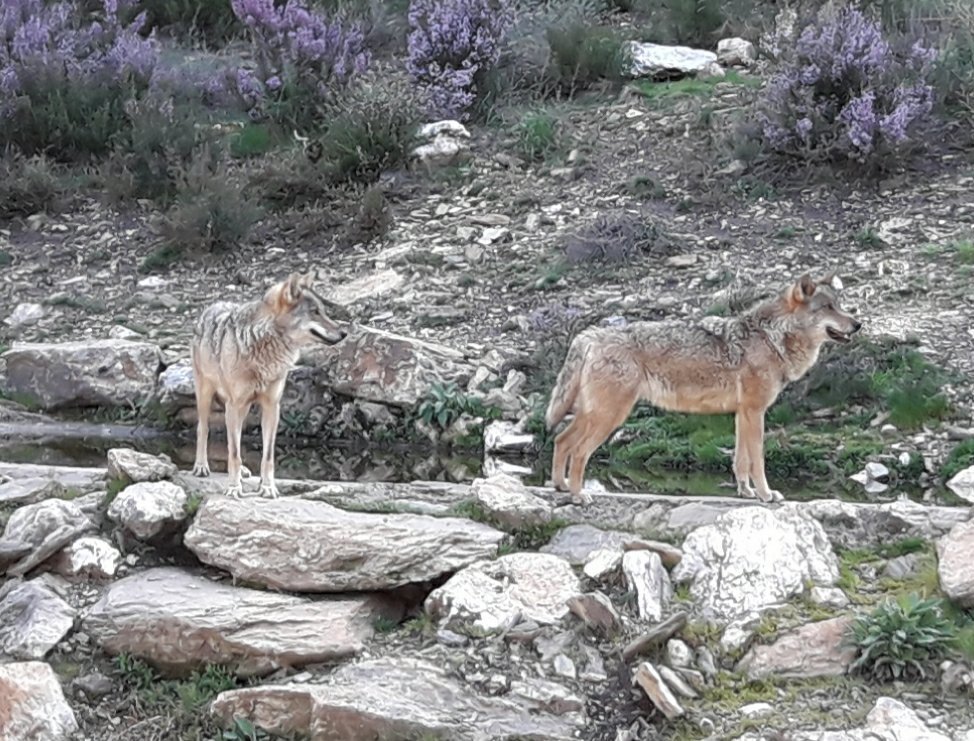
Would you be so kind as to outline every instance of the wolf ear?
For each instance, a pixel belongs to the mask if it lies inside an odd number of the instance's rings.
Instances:
[[[305,287],[303,283],[304,276],[298,273],[292,273],[285,282],[283,287],[282,296],[285,302],[289,304],[296,304],[301,298]]]
[[[796,303],[803,303],[809,299],[814,293],[816,289],[816,284],[809,274],[805,272],[792,287],[791,296],[792,300]]]

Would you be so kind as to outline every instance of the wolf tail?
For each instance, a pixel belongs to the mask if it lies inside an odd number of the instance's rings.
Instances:
[[[566,416],[573,406],[580,387],[582,372],[585,362],[589,343],[582,337],[576,337],[570,346],[563,365],[557,377],[550,399],[545,418],[547,429],[551,430]]]

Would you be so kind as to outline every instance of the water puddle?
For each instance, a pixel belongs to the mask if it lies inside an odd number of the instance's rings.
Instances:
[[[450,453],[429,446],[420,447],[390,443],[330,442],[315,445],[299,444],[293,440],[279,439],[277,447],[277,474],[279,478],[337,481],[385,482],[436,481],[466,483],[483,474],[483,463],[477,451]],[[130,447],[147,453],[168,455],[183,471],[191,469],[195,455],[195,432],[175,434],[142,427],[66,421],[0,423],[0,460],[11,463],[27,463],[62,466],[104,467],[108,450],[114,447]],[[727,474],[622,468],[592,460],[586,478],[600,482],[607,490],[686,496],[733,496],[735,490],[730,469]],[[886,497],[872,498],[852,484],[831,480],[771,480],[790,500],[803,501],[833,497],[849,501],[876,501],[905,494],[918,500],[923,492],[899,488]],[[526,484],[543,486],[549,477],[548,462],[536,457],[511,459],[518,466],[531,472],[523,477]],[[214,471],[226,470],[226,445],[220,434],[211,433],[209,456]],[[260,438],[245,439],[244,463],[254,472],[260,470]]]

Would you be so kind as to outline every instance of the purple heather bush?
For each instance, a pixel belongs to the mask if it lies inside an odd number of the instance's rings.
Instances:
[[[106,151],[116,130],[126,125],[124,102],[149,86],[158,63],[158,49],[154,38],[140,35],[145,18],[140,14],[127,24],[119,19],[120,12],[127,10],[132,0],[103,0],[93,20],[76,3],[39,0],[4,0],[0,18],[0,144],[15,145],[28,153],[44,150],[62,159]]]
[[[510,0],[412,0],[409,10],[409,27],[407,69],[412,79],[426,95],[429,115],[439,118],[466,119],[482,88],[486,75],[499,61],[503,39],[513,23],[513,11]]]
[[[240,68],[231,72],[230,86],[254,119],[269,115],[300,127],[314,127],[320,120],[322,107],[334,100],[335,93],[368,68],[371,60],[360,25],[337,19],[329,20],[299,0],[291,0],[278,7],[273,0],[232,0],[232,10],[249,31],[256,61],[256,70]]]
[[[936,53],[918,41],[899,47],[883,34],[880,24],[854,8],[847,8],[825,13],[804,28],[778,70],[766,87],[760,105],[759,121],[764,145],[772,151],[815,161],[849,160],[876,165],[914,145],[916,131],[930,116],[934,101],[934,89],[931,83]]]

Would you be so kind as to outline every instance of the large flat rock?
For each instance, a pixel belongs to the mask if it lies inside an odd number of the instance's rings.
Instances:
[[[207,664],[227,664],[239,675],[266,674],[280,667],[344,660],[359,653],[373,632],[373,625],[378,617],[401,618],[402,606],[380,595],[364,595],[318,601],[222,584],[168,566],[149,570],[113,583],[85,617],[84,628],[109,654],[129,653],[144,659],[168,672],[179,673]]]
[[[327,685],[272,685],[224,692],[212,703],[212,712],[229,725],[235,717],[245,717],[267,731],[278,734],[300,734],[318,741],[400,741],[404,739],[435,738],[456,741],[530,741],[558,741],[574,738],[575,726],[569,718],[551,715],[506,698],[484,696],[450,676],[443,667],[417,659],[388,657],[342,667],[335,672]]]
[[[16,343],[2,356],[6,361],[6,387],[8,391],[29,397],[46,411],[72,407],[108,406],[127,406],[147,400],[154,391],[163,360],[160,348],[150,343],[111,339],[56,343]]]
[[[345,511],[322,502],[297,499],[257,500],[213,496],[204,501],[183,541],[204,563],[225,569],[238,578],[275,588],[298,592],[333,592],[387,590],[408,584],[434,580],[457,571],[475,561],[493,556],[505,534],[488,526],[463,519],[404,514],[377,514]]]

